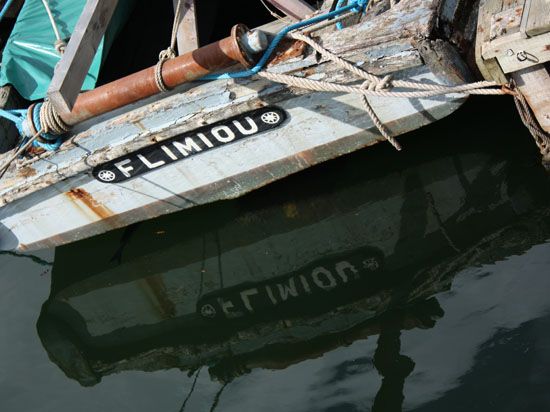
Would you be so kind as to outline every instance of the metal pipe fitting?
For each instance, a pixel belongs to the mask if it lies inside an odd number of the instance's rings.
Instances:
[[[166,61],[162,66],[161,74],[165,85],[169,88],[173,88],[184,83],[199,79],[206,75],[229,67],[237,63],[250,68],[255,62],[255,54],[267,46],[267,40],[264,41],[265,34],[260,32],[251,34],[246,26],[239,24],[233,27],[229,37]],[[66,125],[74,125],[86,120],[122,107],[154,95],[160,92],[155,79],[155,66],[153,66],[86,92],[80,93],[70,113],[59,113]]]

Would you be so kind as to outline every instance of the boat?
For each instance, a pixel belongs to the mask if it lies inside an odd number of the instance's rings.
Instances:
[[[343,162],[318,174],[322,179],[305,186],[311,176],[295,176],[292,184],[304,190],[292,201],[282,200],[286,185],[270,187],[223,205],[219,203],[178,213],[56,248],[50,295],[43,306],[36,328],[50,359],[70,378],[85,386],[97,385],[107,375],[129,371],[155,371],[176,368],[191,374],[204,367],[213,379],[226,384],[255,368],[280,369],[321,356],[338,347],[380,335],[380,339],[396,339],[397,345],[384,345],[385,350],[398,349],[387,356],[399,357],[399,330],[431,328],[443,314],[436,297],[447,290],[460,270],[494,262],[521,252],[547,239],[550,228],[546,172],[521,158],[496,154],[489,147],[482,151],[457,143],[450,145],[440,142],[435,153],[421,155],[405,166],[383,164],[382,160],[369,167],[379,173],[358,174],[366,160],[360,155],[342,167]],[[347,183],[327,191],[325,181],[343,181]],[[386,371],[375,355],[374,363],[384,377]],[[412,369],[399,378],[404,380]]]
[[[34,105],[21,116],[20,128],[26,136],[19,151],[38,142],[39,148],[21,158],[14,158],[13,149],[0,156],[0,163],[7,167],[0,183],[0,250],[28,251],[62,245],[166,214],[224,199],[236,198],[308,167],[387,140],[400,149],[396,137],[434,122],[453,113],[464,103],[467,93],[511,94],[510,90],[494,81],[473,82],[475,69],[466,63],[476,47],[476,13],[462,13],[471,4],[466,0],[382,0],[368,6],[364,0],[322,2],[318,10],[302,0],[272,1],[289,15],[264,24],[252,31],[242,24],[235,25],[228,37],[175,57],[162,57],[156,65],[81,94],[76,77],[86,75],[86,47],[82,46],[102,38],[96,32],[87,39],[80,34],[94,22],[105,30],[106,22],[98,23],[101,10],[112,13],[113,7],[100,2],[88,2],[50,84],[47,102]],[[62,138],[38,133],[45,127],[64,134]],[[201,26],[201,13],[191,23]],[[243,72],[237,65],[253,67]],[[53,144],[56,150],[43,150]]]

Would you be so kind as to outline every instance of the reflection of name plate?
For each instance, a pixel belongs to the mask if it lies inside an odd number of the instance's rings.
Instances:
[[[285,111],[276,107],[267,107],[249,112],[176,136],[100,165],[93,170],[93,174],[96,179],[104,183],[115,183],[124,181],[150,171],[227,144],[279,127],[285,120],[287,116]]]
[[[368,251],[357,251],[347,255],[325,259],[321,262],[316,262],[290,274],[276,277],[262,282],[254,283],[249,282],[211,293],[202,297],[197,304],[197,310],[203,318],[231,319],[263,313],[273,310],[277,310],[297,304],[311,302],[319,300],[324,304],[323,299],[345,289],[349,289],[361,280],[367,279],[368,274],[378,271],[382,264],[382,259],[369,248]]]

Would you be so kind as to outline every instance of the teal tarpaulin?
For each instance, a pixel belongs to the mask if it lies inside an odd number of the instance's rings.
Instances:
[[[47,89],[53,75],[54,68],[61,57],[54,47],[56,39],[55,34],[45,8],[41,0],[26,0],[20,12],[15,25],[3,51],[0,73],[0,85],[12,84],[23,97],[29,100],[43,99],[46,95]],[[67,43],[87,0],[49,0],[48,2],[61,36]],[[101,64],[108,45],[102,39],[83,85],[82,90],[94,89]],[[127,14],[127,8],[122,14],[119,6],[109,26],[110,32],[120,27]],[[113,40],[108,32],[105,38]]]

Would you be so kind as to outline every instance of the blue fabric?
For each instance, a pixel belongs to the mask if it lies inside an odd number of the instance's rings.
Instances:
[[[61,57],[54,48],[56,38],[45,8],[41,0],[27,0],[22,7],[12,32],[6,43],[2,56],[2,62],[0,70],[0,85],[12,84],[23,97],[28,100],[44,99],[53,74],[54,68]],[[114,34],[126,19],[131,1],[121,1],[112,19],[105,39],[100,42],[97,52],[82,86],[82,90],[89,90],[95,87],[101,63]],[[67,42],[85,5],[86,0],[49,0],[49,4],[61,37]]]

